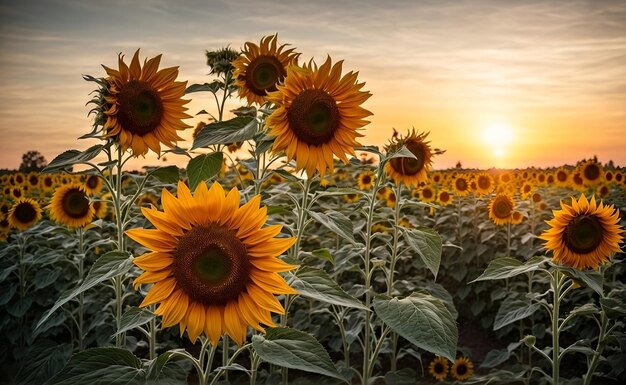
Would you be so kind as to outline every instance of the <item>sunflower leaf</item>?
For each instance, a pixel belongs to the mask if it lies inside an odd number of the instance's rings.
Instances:
[[[195,92],[203,92],[207,91],[212,93],[216,93],[221,87],[222,83],[216,80],[211,83],[195,84],[189,85],[185,91],[185,94],[187,94]]]
[[[147,380],[149,384],[167,385],[186,384],[187,371],[177,363],[184,358],[179,355],[175,355],[175,353],[184,352],[184,349],[173,349],[163,353],[154,359],[149,361],[144,364],[147,374]]]
[[[432,353],[440,355],[454,361],[457,349],[458,329],[453,317],[442,301],[430,295],[422,293],[413,293],[408,297],[400,299],[381,295],[375,297],[373,303],[376,314],[393,330],[416,346]]]
[[[120,329],[114,334],[116,335],[133,329],[137,327],[145,324],[151,321],[155,316],[154,314],[147,309],[143,308],[131,307],[122,316],[120,324]]]
[[[494,280],[514,277],[520,274],[532,271],[538,270],[546,260],[545,258],[538,256],[532,258],[525,262],[525,263],[514,258],[508,257],[497,258],[491,261],[485,270],[482,275],[470,282],[471,283],[488,280]]]
[[[81,285],[75,288],[65,291],[56,302],[53,307],[46,311],[36,326],[35,330],[39,328],[52,314],[62,306],[80,294],[102,282],[121,274],[128,272],[132,266],[130,255],[126,252],[112,251],[102,255],[94,264],[91,268],[87,276]]]
[[[399,227],[403,234],[403,236],[407,243],[420,257],[422,261],[431,272],[437,277],[438,272],[441,261],[442,251],[442,238],[436,231],[430,228],[419,226],[419,227],[411,229]]]
[[[41,172],[56,172],[70,167],[76,164],[87,162],[97,156],[105,146],[99,144],[91,147],[83,151],[75,150],[69,150],[62,153],[52,160]]]
[[[345,381],[332,362],[328,353],[320,343],[311,335],[302,331],[289,328],[280,327],[276,328],[268,328],[265,336],[259,335],[253,335],[252,340],[252,344],[255,351],[263,360],[269,363],[288,368],[300,370],[328,376]]]
[[[142,367],[141,360],[125,349],[115,348],[92,348],[74,355],[63,369],[49,380],[46,384],[51,385],[88,384],[95,385],[123,385],[144,383],[146,374]]]
[[[401,148],[396,151],[391,153],[387,153],[384,160],[389,160],[393,158],[407,158],[405,157],[412,158],[416,158],[415,154],[412,153],[406,146],[402,146]]]
[[[539,309],[541,305],[537,303],[531,303],[528,301],[511,298],[507,298],[502,303],[497,313],[494,321],[493,330],[497,330],[501,328],[517,321],[528,317],[535,313]]]
[[[191,191],[194,191],[197,186],[200,182],[211,178],[218,174],[222,166],[223,158],[223,152],[215,152],[213,153],[200,155],[190,160],[187,167],[187,174]]]
[[[153,176],[163,183],[174,183],[178,182],[180,176],[178,167],[173,165],[172,166],[160,167],[150,171],[149,175]]]
[[[304,297],[317,300],[323,302],[351,308],[355,308],[367,310],[367,307],[363,305],[360,301],[344,291],[325,271],[313,267],[303,266],[297,272],[290,284],[296,290]]]
[[[207,124],[197,135],[191,149],[204,148],[211,145],[234,143],[252,139],[256,133],[258,123],[255,118],[247,116],[240,116],[229,120]]]
[[[343,214],[337,211],[329,210],[325,214],[310,210],[306,210],[307,214],[333,232],[350,242],[352,245],[356,246],[353,233],[353,224],[351,220]]]
[[[569,277],[578,282],[581,283],[590,288],[597,293],[602,297],[603,295],[603,276],[599,272],[594,270],[584,271],[579,270],[574,268],[553,264],[556,268],[563,272]]]

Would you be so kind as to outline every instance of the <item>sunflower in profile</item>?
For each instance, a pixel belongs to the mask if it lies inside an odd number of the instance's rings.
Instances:
[[[94,209],[89,200],[83,184],[75,183],[62,186],[56,189],[48,206],[51,219],[70,228],[77,228],[82,227],[90,223],[94,215]]]
[[[97,175],[89,175],[85,181],[84,184],[85,190],[87,194],[91,196],[94,195],[98,194],[101,190],[103,185],[103,180]]]
[[[473,374],[473,364],[469,358],[464,357],[460,357],[455,360],[450,370],[450,373],[453,378],[458,381],[464,381],[470,378]]]
[[[506,224],[510,222],[514,207],[514,202],[512,198],[507,194],[503,194],[501,193],[492,198],[489,204],[489,218],[493,220],[496,225],[502,225]]]
[[[378,233],[388,234],[389,233],[389,229],[382,223],[379,222],[372,225],[371,229],[371,233],[373,234]]]
[[[183,139],[178,136],[177,131],[189,128],[181,119],[191,118],[185,111],[188,100],[182,100],[188,82],[175,82],[179,67],[174,67],[158,70],[161,54],[144,62],[143,69],[139,61],[139,49],[134,54],[129,67],[123,60],[123,54],[118,56],[118,70],[103,66],[108,75],[108,88],[104,96],[107,104],[104,113],[107,118],[103,128],[104,136],[116,139],[124,152],[131,147],[133,156],[145,155],[150,149],[160,156],[161,143],[169,147],[173,147],[176,141]]]
[[[360,173],[357,177],[357,181],[359,189],[364,190],[368,190],[372,188],[375,177],[374,173],[370,171],[365,171]]]
[[[489,174],[483,173],[479,173],[476,179],[477,192],[482,195],[490,194],[493,190],[495,185],[493,178]]]
[[[389,160],[385,166],[385,172],[398,183],[404,182],[409,187],[414,186],[418,186],[420,182],[428,182],[428,172],[432,165],[432,158],[433,154],[429,145],[425,140],[429,133],[416,134],[414,130],[404,137],[400,136],[394,136],[386,149],[388,153],[396,151],[405,146],[416,158],[406,157],[396,157]]]
[[[429,372],[436,380],[440,381],[444,381],[448,375],[449,369],[449,365],[448,360],[443,357],[436,357],[429,365]]]
[[[624,240],[621,235],[624,231],[619,224],[619,211],[615,209],[613,205],[605,205],[601,202],[597,204],[594,196],[589,202],[582,193],[579,199],[572,198],[571,206],[561,202],[561,210],[555,210],[553,219],[546,221],[550,227],[539,237],[546,241],[545,247],[553,252],[553,260],[560,264],[582,270],[588,268],[597,270],[599,265],[608,261],[613,253],[621,251],[619,244]]]
[[[162,325],[167,328],[179,323],[182,336],[185,330],[193,343],[203,331],[214,347],[225,332],[239,345],[243,345],[248,325],[264,333],[263,325],[274,326],[270,312],[284,314],[284,310],[275,294],[297,294],[278,273],[291,270],[295,267],[277,258],[295,243],[295,238],[276,238],[282,228],[281,224],[263,227],[267,219],[267,207],[261,207],[259,194],[240,207],[240,193],[235,187],[226,194],[218,182],[214,182],[210,189],[201,182],[193,195],[184,183],[179,182],[177,198],[164,188],[162,194],[163,212],[153,208],[142,208],[143,215],[157,228],[153,229],[134,229],[127,231],[128,236],[152,251],[134,259],[134,264],[146,271],[135,280],[134,285],[153,283],[140,307],[159,303],[155,313],[163,316]]]
[[[21,231],[25,230],[32,226],[41,220],[42,216],[42,211],[40,206],[35,200],[28,198],[18,198],[9,211],[7,217],[10,227],[15,228]]]
[[[358,73],[350,72],[341,77],[343,61],[339,61],[333,65],[329,56],[319,68],[313,61],[301,68],[296,66],[288,67],[284,85],[278,85],[278,91],[268,93],[268,99],[278,107],[268,118],[266,124],[269,129],[269,134],[276,137],[272,151],[275,153],[284,151],[288,161],[296,160],[296,171],[304,169],[311,178],[317,169],[323,178],[328,168],[332,174],[334,167],[333,155],[339,157],[344,163],[348,163],[347,153],[356,156],[354,147],[359,145],[355,138],[364,136],[356,131],[369,123],[365,118],[372,114],[360,106],[372,95],[368,92],[360,91],[364,84],[357,82]]]
[[[398,222],[398,226],[405,228],[414,228],[413,224],[411,222],[407,217],[402,217]]]
[[[297,60],[300,54],[294,52],[294,48],[285,49],[287,45],[277,45],[277,35],[273,35],[262,38],[259,46],[251,42],[246,42],[240,56],[232,63],[235,69],[233,75],[239,90],[239,94],[241,98],[246,98],[249,105],[256,103],[260,105],[265,103],[269,92],[276,91],[278,84],[283,82],[287,74],[287,68],[293,64],[297,64]]]
[[[578,170],[586,185],[593,185],[603,181],[604,177],[604,171],[602,165],[598,162],[594,160],[588,160],[579,165]]]
[[[461,174],[462,175],[457,175],[453,180],[453,184],[455,195],[460,196],[466,196],[469,194],[470,188],[470,182],[469,178],[465,175]]]

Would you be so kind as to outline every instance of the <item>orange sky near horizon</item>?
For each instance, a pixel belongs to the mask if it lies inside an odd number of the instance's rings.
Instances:
[[[81,75],[105,76],[100,64],[115,66],[118,52],[125,54],[128,61],[136,48],[142,48],[141,59],[163,53],[162,67],[180,65],[179,80],[188,80],[190,84],[210,81],[203,52],[227,45],[237,49],[249,40],[258,43],[262,36],[279,32],[279,42],[294,45],[304,61],[314,57],[319,63],[329,54],[334,61],[345,59],[344,72],[355,70],[373,96],[363,106],[374,113],[361,141],[364,145],[385,145],[394,128],[402,134],[413,127],[419,131],[429,131],[430,145],[447,151],[434,159],[434,169],[452,168],[459,160],[467,168],[512,168],[557,166],[596,156],[603,164],[611,160],[626,167],[626,22],[626,3],[617,1],[591,2],[530,1],[513,5],[495,1],[398,1],[387,7],[374,1],[318,2],[292,1],[287,8],[278,2],[260,1],[241,3],[237,1],[185,1],[175,6],[166,1],[130,2],[107,0],[94,5],[74,0],[45,2],[25,0],[21,3],[0,5],[0,168],[18,168],[22,154],[29,150],[40,150],[49,161],[68,148],[84,149],[98,142],[91,140],[76,141],[77,137],[90,131],[91,121],[86,104],[94,84],[83,81]],[[186,158],[167,154],[167,163],[152,155],[129,162],[130,169],[151,165],[176,164],[184,168]],[[192,93],[188,111],[193,115],[203,109],[216,110],[208,93]],[[180,147],[191,147],[191,130],[186,131]],[[233,108],[245,104],[235,97],[227,106]],[[237,28],[228,28],[232,20],[237,20]],[[200,120],[194,117],[188,123],[193,126]],[[120,27],[110,30],[110,20]]]

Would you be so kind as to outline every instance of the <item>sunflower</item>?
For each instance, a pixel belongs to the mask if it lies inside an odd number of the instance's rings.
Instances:
[[[344,201],[348,203],[353,203],[358,201],[359,199],[359,195],[357,194],[344,194],[343,197]]]
[[[597,270],[599,265],[609,260],[613,253],[621,251],[618,243],[622,243],[622,235],[624,231],[619,224],[619,211],[615,209],[613,205],[605,205],[601,202],[597,204],[594,196],[589,202],[583,193],[579,199],[572,198],[572,206],[568,205],[561,202],[561,210],[555,210],[553,219],[547,222],[550,227],[539,237],[546,241],[545,247],[553,252],[553,260],[558,263],[578,269],[592,268]]]
[[[567,186],[570,178],[570,173],[567,169],[563,168],[559,168],[556,172],[555,175],[556,183],[560,186]]]
[[[142,207],[149,207],[153,206],[157,207],[158,206],[159,198],[155,195],[151,193],[147,192],[138,197],[136,201],[137,206]]]
[[[53,187],[55,183],[55,176],[54,176],[50,174],[44,174],[40,179],[40,187],[43,191],[47,192],[52,191]]]
[[[604,184],[600,184],[596,189],[596,194],[597,194],[599,198],[605,198],[609,195],[610,191],[610,185],[606,183],[602,183]]]
[[[476,179],[477,192],[482,195],[486,195],[491,193],[494,188],[494,181],[492,177],[488,174],[484,173],[479,173]]]
[[[2,201],[4,202],[0,203],[0,216],[4,216],[4,217],[8,216],[9,210],[10,212],[11,204],[7,201]]]
[[[18,172],[13,175],[13,185],[18,186],[24,185],[26,181],[26,178],[22,173]]]
[[[42,219],[42,211],[39,205],[35,200],[28,198],[18,198],[9,211],[8,216],[8,220],[10,227],[15,228],[22,231],[27,229]]]
[[[601,164],[594,160],[589,160],[584,162],[578,166],[578,170],[586,185],[595,184],[601,182],[604,178],[604,172],[603,168]]]
[[[414,186],[418,186],[420,182],[428,182],[428,172],[431,167],[433,154],[429,145],[425,140],[429,133],[416,134],[414,130],[405,137],[395,136],[387,147],[387,152],[394,152],[405,146],[416,158],[406,157],[395,157],[389,160],[385,166],[385,172],[398,183],[404,182],[409,187]]]
[[[391,208],[395,207],[397,201],[397,197],[395,193],[390,189],[388,189],[386,194],[385,197],[386,206]]]
[[[442,205],[448,205],[452,203],[452,196],[448,190],[444,189],[440,189],[437,194],[437,202]]]
[[[514,206],[514,202],[512,198],[507,194],[501,194],[496,195],[489,203],[489,218],[493,220],[496,225],[503,225],[510,222],[513,211]]]
[[[428,371],[436,380],[440,381],[444,381],[448,374],[449,369],[449,365],[448,360],[443,357],[437,357],[430,363]]]
[[[404,217],[402,217],[398,222],[398,226],[405,228],[411,228],[415,227],[413,225],[408,218]]]
[[[528,182],[524,182],[520,189],[520,196],[522,199],[526,199],[532,195],[533,191],[533,186],[532,184]]]
[[[160,156],[160,142],[169,147],[173,147],[176,141],[182,139],[177,135],[177,130],[183,130],[190,127],[181,121],[191,117],[184,112],[188,109],[183,106],[190,101],[182,99],[188,82],[175,82],[179,67],[174,67],[158,70],[161,54],[149,60],[145,61],[142,69],[139,60],[139,49],[134,54],[129,67],[123,60],[123,54],[118,56],[119,70],[103,66],[108,75],[108,87],[105,97],[107,104],[104,113],[107,118],[103,128],[105,137],[116,138],[124,152],[131,147],[133,156],[145,155],[150,149]]]
[[[87,194],[91,196],[94,195],[98,194],[101,190],[103,185],[103,180],[97,175],[89,175],[85,181],[84,184],[85,190]]]
[[[547,181],[547,176],[545,172],[541,171],[537,174],[537,175],[536,179],[539,185],[545,185]]]
[[[465,175],[457,175],[453,180],[453,185],[455,193],[455,195],[462,196],[466,196],[469,194],[470,184],[469,178]]]
[[[372,188],[375,177],[374,173],[370,171],[364,171],[357,176],[357,180],[359,189],[364,190],[368,190]]]
[[[571,180],[572,182],[572,187],[577,190],[583,190],[585,186],[585,179],[582,177],[581,172],[577,171],[572,174]]]
[[[96,200],[92,201],[91,205],[93,206],[94,212],[95,217],[100,218],[100,219],[105,218],[108,212],[108,201],[103,198],[105,197],[101,197]]]
[[[1,220],[0,221],[0,232],[9,232],[11,228],[11,224],[9,222],[7,217],[3,215],[1,217],[0,215]]]
[[[437,196],[436,192],[433,188],[429,186],[424,186],[419,192],[421,201],[426,203],[430,202],[434,202]]]
[[[450,373],[453,378],[458,381],[464,381],[468,379],[472,376],[473,372],[473,363],[468,358],[464,357],[460,357],[455,360],[450,370]]]
[[[372,234],[377,233],[389,234],[389,229],[382,223],[374,223],[371,228],[371,232]]]
[[[127,231],[129,237],[152,251],[134,259],[134,264],[146,271],[134,281],[135,285],[153,283],[140,307],[160,303],[155,312],[163,317],[163,328],[180,324],[181,336],[187,328],[189,339],[194,342],[203,331],[214,347],[225,332],[239,345],[243,345],[248,325],[264,333],[262,325],[274,326],[270,312],[284,314],[284,310],[274,294],[297,294],[278,273],[291,270],[295,267],[277,258],[295,243],[295,238],[276,238],[282,229],[281,225],[262,227],[267,219],[267,207],[261,207],[259,194],[240,207],[240,193],[235,187],[227,195],[218,182],[214,182],[210,190],[201,182],[193,195],[185,184],[179,181],[177,198],[164,188],[162,194],[163,212],[153,208],[142,208],[143,215],[157,228],[153,229],[135,229]]]
[[[369,123],[365,118],[372,113],[359,106],[371,96],[370,92],[359,91],[365,84],[356,82],[358,73],[350,72],[342,77],[342,60],[332,65],[329,57],[319,68],[312,62],[302,68],[294,66],[288,67],[284,85],[279,85],[277,91],[268,93],[268,99],[278,107],[268,118],[266,124],[269,129],[269,134],[276,137],[272,149],[274,153],[284,151],[288,160],[296,159],[296,171],[304,169],[311,178],[317,169],[323,177],[328,167],[332,174],[334,167],[333,154],[348,164],[346,153],[356,156],[354,147],[359,145],[355,138],[364,136],[356,131]]]
[[[431,178],[433,183],[436,184],[438,184],[442,183],[443,179],[443,174],[442,176],[441,172],[437,171],[438,172],[432,172]]]
[[[295,48],[284,49],[287,45],[277,46],[277,34],[263,37],[259,46],[251,42],[246,42],[240,56],[232,63],[235,69],[233,75],[239,90],[239,94],[241,98],[246,98],[249,105],[254,103],[261,104],[265,103],[269,92],[277,91],[277,85],[282,82],[287,74],[287,68],[293,64],[297,64],[297,60],[300,54],[293,52]]]
[[[626,178],[624,176],[621,172],[616,172],[614,176],[615,178],[615,182],[619,183],[623,182]]]
[[[51,219],[64,225],[70,228],[77,228],[82,227],[90,223],[94,215],[94,207],[90,204],[89,199],[83,184],[75,183],[62,186],[56,189],[53,195],[50,203],[48,207]]]
[[[18,200],[25,197],[26,193],[24,187],[26,186],[19,186],[15,187],[12,187],[10,190],[10,196],[14,199]]]
[[[511,216],[510,223],[513,225],[519,224],[523,222],[524,216],[520,211],[514,210]]]
[[[538,193],[536,192],[532,194],[531,198],[533,203],[539,203],[542,199],[541,195]]]
[[[35,172],[31,172],[27,175],[26,180],[26,184],[29,188],[34,189],[38,188],[40,184],[40,182],[39,173]]]
[[[556,179],[554,173],[550,173],[546,175],[546,180],[545,184],[548,185],[552,185],[555,183]]]

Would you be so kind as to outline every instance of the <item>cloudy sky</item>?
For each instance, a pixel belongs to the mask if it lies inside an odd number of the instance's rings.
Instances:
[[[611,159],[626,166],[626,1],[502,1],[488,0],[378,1],[362,0],[224,1],[40,0],[0,1],[0,168],[17,168],[24,152],[33,149],[41,151],[49,160],[67,148],[85,149],[96,142],[75,140],[92,127],[85,104],[94,85],[82,80],[81,74],[104,76],[101,65],[115,66],[118,52],[130,58],[138,47],[144,57],[163,53],[162,66],[180,66],[179,79],[195,83],[208,81],[204,51],[228,45],[238,49],[247,41],[258,42],[265,35],[278,33],[280,42],[295,46],[303,59],[323,60],[328,53],[335,60],[345,59],[345,70],[357,70],[372,96],[364,106],[374,113],[362,143],[384,145],[394,128],[402,132],[413,127],[421,131],[430,131],[431,145],[448,151],[435,160],[435,168],[451,167],[459,160],[466,167],[514,167],[558,165],[597,155],[603,163]],[[208,95],[197,93],[189,105],[191,113],[214,108]],[[151,156],[132,165],[157,162]],[[184,165],[184,160],[171,157],[168,161]],[[242,102],[233,99],[229,105],[235,107]]]

